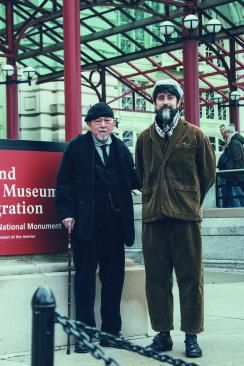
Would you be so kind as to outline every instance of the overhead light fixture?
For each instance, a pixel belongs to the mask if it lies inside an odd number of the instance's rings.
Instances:
[[[239,100],[241,96],[240,92],[238,90],[230,92],[229,96],[230,100],[235,101],[235,102],[239,101]]]
[[[13,65],[7,64],[1,66],[1,73],[5,79],[5,81],[0,81],[0,84],[13,84],[28,83],[28,85],[31,85],[31,83],[36,74],[34,68],[29,66],[24,68],[22,71],[22,75],[24,76],[24,79],[19,80],[21,79],[13,78],[13,77],[15,73],[15,69]]]
[[[199,22],[199,20],[197,16],[193,14],[191,14],[187,15],[183,20],[183,23],[184,27],[190,31],[191,31],[195,30],[198,26]]]
[[[175,29],[175,25],[170,21],[166,21],[162,22],[162,23],[160,27],[161,27],[161,33],[164,35],[169,35],[173,33]]]
[[[180,37],[175,38],[170,36],[174,33],[176,26],[170,21],[165,21],[161,23],[160,28],[161,33],[164,37],[166,43],[172,42],[176,42],[182,40],[182,41],[190,39],[198,40],[204,42],[209,42],[214,43],[216,34],[220,31],[222,27],[221,22],[217,19],[212,19],[207,23],[206,28],[206,33],[199,35],[192,34],[198,28],[199,22],[198,17],[194,14],[188,14],[183,20],[183,24],[184,28],[188,30],[188,35],[184,35]]]
[[[221,22],[217,19],[211,19],[206,25],[207,31],[210,33],[216,34],[220,32],[222,27],[222,26]]]
[[[216,93],[215,94],[213,98],[213,101],[219,105],[217,106],[223,107],[238,106],[244,106],[243,104],[239,104],[238,101],[240,100],[241,96],[240,92],[237,90],[233,91],[232,90],[229,94],[229,104],[225,103],[224,99],[220,94]],[[226,98],[226,102],[228,101]]]
[[[223,96],[219,95],[221,94],[215,93],[213,97],[213,101],[218,104],[220,104],[223,100]]]

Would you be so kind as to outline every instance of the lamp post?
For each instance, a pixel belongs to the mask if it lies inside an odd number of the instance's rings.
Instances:
[[[197,16],[193,14],[189,14],[184,17],[183,24],[184,25],[182,33],[184,39],[183,42],[183,57],[184,67],[183,71],[184,75],[184,99],[186,102],[184,106],[185,112],[185,117],[187,121],[198,126],[200,125],[200,117],[199,94],[199,82],[198,59],[198,39],[194,36],[197,36],[198,30],[198,26],[199,22]],[[187,10],[185,8],[185,13]]]
[[[81,80],[80,76],[81,72],[80,57],[80,0],[63,0],[63,26],[64,34],[63,32],[64,40],[64,84],[65,106],[65,135],[66,141],[68,141],[81,132]]]
[[[184,86],[184,99],[187,103],[184,104],[185,118],[190,122],[199,126],[200,122],[199,99],[199,85],[198,62],[198,42],[214,43],[216,34],[221,30],[221,22],[217,19],[211,19],[206,26],[206,33],[199,35],[198,32],[199,18],[193,13],[188,14],[189,10],[187,8],[183,22],[182,37],[179,38],[171,37],[175,30],[175,25],[169,21],[162,22],[160,28],[161,32],[165,39],[165,43],[183,41]]]
[[[231,91],[229,95],[230,106],[231,118],[231,123],[234,124],[235,124],[237,132],[238,131],[240,131],[240,123],[239,110],[239,106],[241,106],[241,104],[239,104],[239,100],[241,96],[238,90],[233,90],[235,91]]]
[[[230,124],[234,124],[237,131],[240,131],[239,120],[239,107],[244,106],[244,104],[240,104],[239,101],[241,97],[241,95],[239,91],[238,90],[234,90],[229,93],[229,97],[227,101],[229,100],[229,103],[225,103],[222,96],[219,94],[215,94],[213,99],[218,105],[218,107],[229,107],[230,109]]]

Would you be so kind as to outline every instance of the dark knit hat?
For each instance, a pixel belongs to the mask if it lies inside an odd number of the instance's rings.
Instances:
[[[176,81],[172,79],[163,79],[165,80],[160,80],[156,82],[152,90],[152,97],[154,104],[156,100],[158,94],[166,91],[173,95],[175,95],[178,101],[183,97],[183,91],[181,85]]]
[[[111,110],[110,106],[103,102],[99,102],[90,107],[87,114],[85,118],[85,122],[89,122],[96,119],[100,117],[107,117],[114,118],[114,114],[112,108]]]

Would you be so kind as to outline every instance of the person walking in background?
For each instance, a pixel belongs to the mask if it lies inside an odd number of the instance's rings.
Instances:
[[[221,124],[219,127],[220,131],[220,133],[224,141],[224,145],[226,141],[226,137],[225,134],[226,128],[225,124]]]
[[[244,169],[244,154],[242,142],[243,136],[236,132],[234,125],[227,126],[225,131],[227,148],[226,149],[227,160],[225,165],[225,169],[227,170]],[[244,207],[244,171],[237,173],[229,173],[225,176],[226,180],[226,184],[228,192],[228,198],[229,196],[227,207]]]
[[[231,124],[227,127],[230,128],[231,128],[232,134],[232,139],[238,140],[243,146],[244,142],[244,136],[237,132],[234,124]],[[224,141],[223,149],[223,151],[226,146],[226,142],[227,138],[226,134],[227,128],[225,124],[223,124],[219,126],[220,132],[222,137]]]
[[[216,183],[218,191],[217,200],[217,207],[226,208],[224,207],[229,207],[229,202],[232,196],[232,193],[231,188],[227,183],[226,175],[224,174],[218,174],[216,178]],[[227,166],[228,156],[227,151],[228,149],[227,144],[224,148],[224,150],[219,157],[217,165],[217,169],[219,169],[219,171],[228,169],[225,167]]]
[[[101,330],[119,336],[121,329],[120,303],[124,280],[125,262],[124,244],[132,247],[134,240],[134,227],[133,204],[131,190],[137,187],[134,165],[132,156],[125,144],[112,133],[115,123],[113,110],[106,103],[100,102],[90,108],[85,119],[90,130],[85,134],[76,136],[68,145],[63,157],[57,179],[56,196],[56,207],[63,224],[67,230],[72,231],[72,246],[75,271],[74,288],[76,312],[76,319],[85,323],[90,326],[95,326],[94,304],[95,300],[96,276],[96,270],[99,263],[99,276],[101,283]],[[78,342],[75,346],[75,352],[80,353],[89,352],[88,348]],[[101,346],[110,346],[107,340],[101,340]]]
[[[216,183],[218,191],[219,192],[217,196],[220,200],[217,200],[217,206],[222,208],[229,207],[229,201],[231,198],[232,194],[229,185],[227,184],[226,177],[224,174],[218,174],[216,178]],[[226,166],[228,158],[227,152],[226,133],[226,126],[223,124],[219,127],[221,135],[223,139],[222,148],[222,152],[220,156],[219,157],[217,164],[217,168],[220,170],[226,170]]]
[[[232,137],[230,138],[233,140],[238,140],[243,146],[244,142],[244,136],[240,134],[240,133],[236,131],[236,128],[234,124],[230,124],[228,127],[228,131],[229,133],[229,128],[231,128]],[[227,133],[227,129],[226,127],[226,131]],[[228,138],[228,136],[225,137]],[[226,136],[226,133],[225,134]]]
[[[158,333],[149,347],[154,350],[163,352],[172,350],[173,343],[170,332],[173,328],[173,314],[172,273],[174,268],[179,289],[181,314],[181,329],[185,334],[185,351],[187,357],[202,357],[202,351],[197,342],[197,334],[203,331],[203,279],[201,229],[200,224],[201,218],[200,207],[208,190],[215,181],[215,155],[209,140],[200,129],[189,123],[179,116],[179,108],[183,95],[183,91],[179,83],[171,79],[157,81],[153,87],[152,96],[155,108],[155,121],[150,127],[141,133],[138,139],[136,149],[136,168],[138,177],[142,190],[142,218],[143,222],[142,241],[146,275],[146,293],[152,328]]]

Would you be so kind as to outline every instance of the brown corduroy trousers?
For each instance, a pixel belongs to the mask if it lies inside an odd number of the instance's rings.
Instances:
[[[198,222],[185,221],[176,219],[167,218],[157,221],[143,224],[142,238],[146,277],[146,293],[150,318],[152,327],[155,331],[169,331],[173,329],[173,296],[172,292],[173,282],[172,274],[174,268],[176,276],[179,290],[181,318],[181,330],[188,334],[197,334],[203,331],[203,281],[202,258],[201,224]]]

